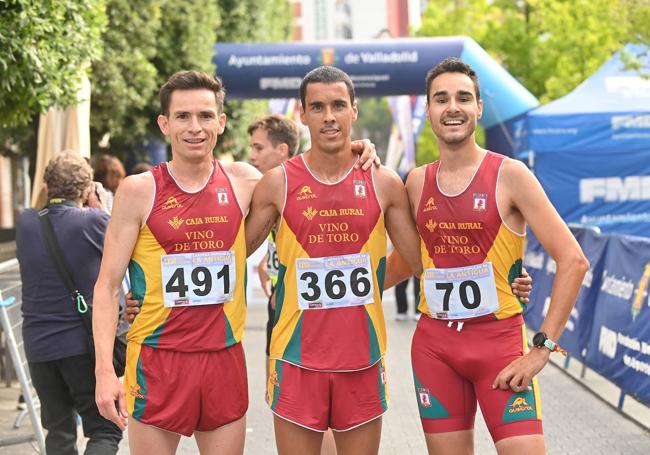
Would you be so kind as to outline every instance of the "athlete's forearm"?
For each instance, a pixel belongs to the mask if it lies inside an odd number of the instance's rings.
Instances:
[[[576,300],[580,287],[585,275],[589,268],[589,263],[580,250],[574,253],[576,254],[568,255],[557,261],[556,273],[551,294],[551,299],[548,311],[540,329],[541,331],[545,332],[550,339],[557,341],[562,333]]]
[[[96,285],[94,293],[93,314],[92,320],[96,362],[95,369],[97,375],[107,373],[111,373],[115,374],[112,361],[114,342],[119,312],[119,286],[109,286],[98,281]]]
[[[409,266],[396,249],[388,257],[386,263],[386,273],[384,281],[384,290],[388,289],[405,280],[412,276],[412,272]]]

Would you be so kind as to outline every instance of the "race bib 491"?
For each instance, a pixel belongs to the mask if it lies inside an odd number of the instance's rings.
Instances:
[[[161,259],[162,284],[165,307],[193,306],[202,305],[222,304],[233,299],[233,294],[236,283],[235,255],[233,251],[220,251],[216,252],[206,252],[163,255]]]

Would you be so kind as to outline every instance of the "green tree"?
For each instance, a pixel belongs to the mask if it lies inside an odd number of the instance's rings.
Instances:
[[[101,55],[102,46],[100,35],[106,24],[103,0],[51,1],[17,0],[1,0],[0,6],[0,150],[6,152],[22,149],[21,144],[33,137],[34,118],[56,105],[63,107],[75,104],[83,66]]]
[[[631,9],[646,0],[532,0],[513,2],[509,0],[458,0],[452,3],[442,0],[431,0],[425,13],[422,26],[417,32],[418,36],[468,35],[480,44],[526,87],[544,103],[565,95],[590,75],[629,40],[636,26],[633,20],[635,12]],[[602,24],[617,24],[613,28]]]
[[[95,143],[106,134],[110,133],[110,152],[122,157],[129,151],[142,154],[143,144],[153,139],[163,139],[155,120],[159,112],[158,89],[172,73],[184,69],[191,69],[214,72],[213,56],[215,43],[219,41],[271,41],[285,39],[288,34],[290,21],[289,6],[286,0],[275,0],[261,3],[250,0],[198,0],[191,2],[178,2],[174,0],[108,0],[109,24],[105,39],[110,40],[113,56],[95,64],[93,75],[99,86],[93,95],[94,108],[91,123]],[[253,116],[264,112],[265,104],[260,102],[228,102],[226,108],[229,119],[226,134],[219,140],[218,151],[228,150],[238,158],[247,152],[246,127]]]
[[[172,0],[108,0],[109,26],[104,36],[107,52],[104,60],[95,62],[93,69],[93,114],[91,118],[91,128],[94,145],[108,133],[110,137],[110,153],[123,157],[130,152],[143,158],[143,145],[147,142],[162,137],[155,120],[160,111],[158,97],[158,89],[172,73],[184,69],[193,69],[213,72],[212,56],[220,17],[218,7],[214,0],[199,0],[191,2],[179,2]]]
[[[467,35],[477,41],[489,54],[503,65],[507,70],[544,103],[565,95],[590,76],[617,51],[630,41],[650,44],[650,0],[644,0],[468,0],[430,0],[423,17],[422,26],[415,32],[419,36],[434,36]],[[424,134],[418,143],[418,161],[437,155],[437,147],[433,135]]]
[[[157,89],[156,68],[152,61],[156,56],[161,13],[159,2],[147,0],[107,0],[108,26],[102,37],[105,47],[103,58],[95,60],[92,65],[91,82],[92,86],[90,127],[91,131],[91,145],[95,153],[98,142],[108,134],[110,148],[105,151],[124,157],[125,151],[139,144],[147,134],[149,122],[144,110],[152,103]]]
[[[353,138],[369,138],[375,145],[377,152],[384,162],[391,132],[392,124],[392,116],[387,101],[385,97],[358,98],[358,106],[359,114],[358,119],[354,124]]]
[[[221,24],[217,32],[217,40],[221,42],[282,42],[288,40],[291,30],[291,15],[289,2],[285,0],[270,0],[263,2],[255,0],[217,0],[220,9],[223,13]],[[224,135],[220,138],[217,147],[217,153],[230,153],[235,159],[243,159],[248,156],[249,144],[247,130],[248,126],[255,117],[267,113],[268,109],[268,102],[259,100],[239,101],[229,100],[226,94],[226,104],[225,109],[228,116],[228,121]]]

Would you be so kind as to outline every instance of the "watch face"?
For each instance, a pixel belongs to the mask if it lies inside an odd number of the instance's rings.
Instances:
[[[540,348],[544,346],[544,342],[545,342],[547,338],[546,334],[542,332],[539,332],[534,335],[533,340],[533,345]]]

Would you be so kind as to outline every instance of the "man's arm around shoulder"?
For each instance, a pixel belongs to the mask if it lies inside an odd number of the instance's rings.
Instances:
[[[263,243],[280,215],[280,211],[284,201],[285,187],[284,172],[282,167],[276,167],[266,172],[255,188],[251,204],[251,208],[246,220],[245,228],[247,249],[247,254],[250,255]]]
[[[248,163],[240,162],[231,162],[224,165],[226,172],[230,178],[236,195],[244,216],[248,213],[252,197],[256,184],[260,181],[262,174],[254,167]]]
[[[406,190],[399,176],[391,169],[382,166],[375,172],[375,183],[385,217],[386,229],[396,249],[387,260],[387,267],[384,290],[394,285],[413,275],[418,275],[421,271],[421,264],[419,246],[419,237],[411,214],[408,197]]]

